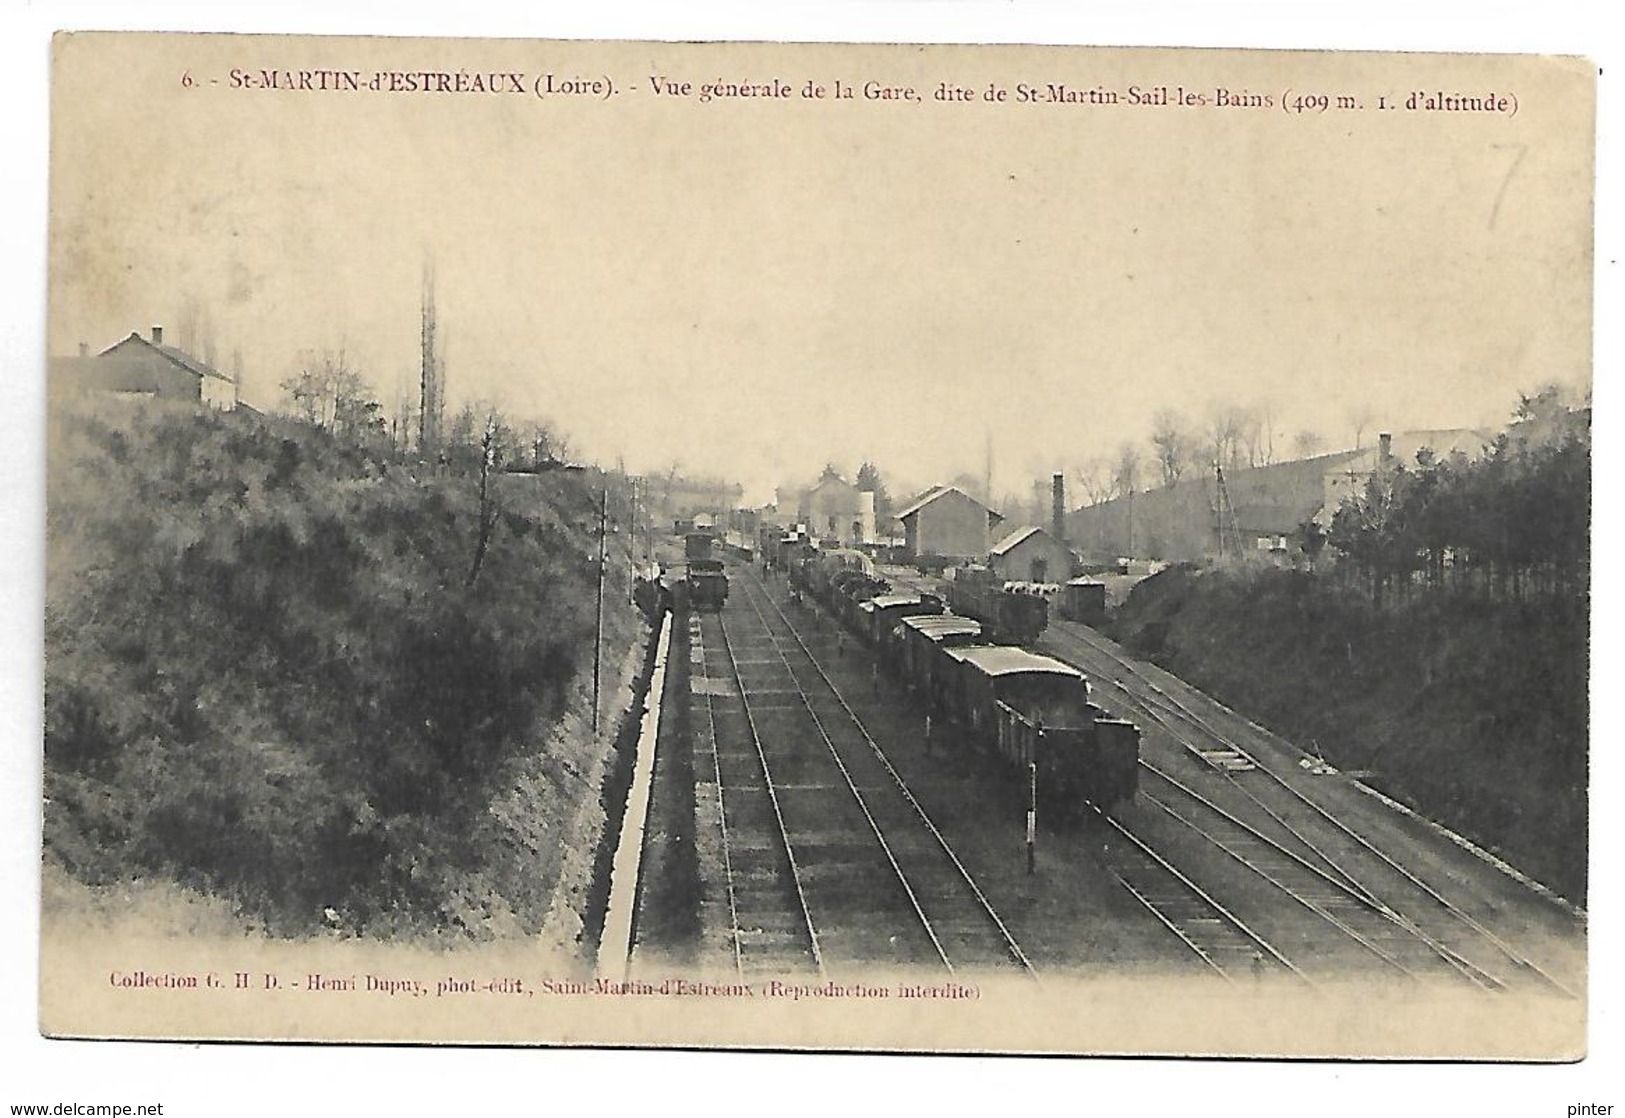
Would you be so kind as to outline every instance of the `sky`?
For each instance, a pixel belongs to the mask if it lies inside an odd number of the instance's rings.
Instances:
[[[422,270],[431,259],[451,410],[471,401],[557,424],[580,457],[641,472],[680,469],[740,481],[751,496],[873,459],[898,493],[982,470],[991,445],[996,495],[1146,442],[1155,412],[1171,407],[1195,424],[1226,403],[1267,408],[1279,455],[1306,429],[1329,451],[1377,430],[1501,425],[1522,389],[1589,380],[1590,107],[1581,63],[1414,57],[1396,71],[1371,57],[969,48],[470,43],[173,39],[123,47],[93,38],[59,42],[53,149],[50,351],[66,354],[167,323],[167,341],[242,355],[247,400],[271,408],[304,353],[343,350],[387,409],[416,397]],[[613,80],[610,99],[324,93],[233,88],[233,69],[516,72]],[[1272,99],[1268,109],[985,103],[981,90],[1057,83],[1084,89],[1256,93]],[[1376,111],[1416,88],[1521,94],[1516,115]],[[693,82],[786,80],[798,94],[784,101],[680,99],[650,91],[652,76]],[[1346,91],[1366,109],[1293,115],[1280,108],[1292,91]],[[841,103],[800,98],[802,86],[843,80],[860,94]],[[922,103],[864,99],[864,81],[916,89]],[[933,100],[943,80],[978,92],[968,105]]]

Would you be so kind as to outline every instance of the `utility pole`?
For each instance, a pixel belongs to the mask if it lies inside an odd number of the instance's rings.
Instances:
[[[638,504],[639,490],[637,478],[633,478],[630,483],[631,487],[628,522],[628,533],[626,551],[627,570],[628,576],[627,586],[628,602],[635,604],[635,589],[637,578],[636,544],[638,533]]]
[[[606,558],[607,514],[607,484],[601,492],[597,576],[597,593],[593,690],[593,731],[595,735],[600,731],[601,666],[604,617],[604,589]]]
[[[1029,761],[1028,766],[1029,788],[1029,797],[1026,822],[1027,875],[1032,876],[1035,871],[1036,809],[1036,761]],[[1037,731],[1038,740],[1042,738],[1042,729]]]

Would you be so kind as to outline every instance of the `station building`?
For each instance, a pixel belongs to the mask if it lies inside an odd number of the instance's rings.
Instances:
[[[988,555],[1004,517],[955,486],[936,486],[897,511],[896,517],[903,525],[906,554],[915,561],[935,559],[955,560],[982,559]]]

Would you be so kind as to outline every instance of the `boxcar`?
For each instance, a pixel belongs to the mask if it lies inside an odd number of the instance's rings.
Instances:
[[[1088,685],[1083,675],[1068,664],[1015,647],[976,646],[948,650],[947,656],[958,664],[959,686],[949,694],[958,717],[971,727],[975,739],[993,751],[1014,774],[1026,773],[1028,762],[1035,763],[1039,813],[1048,818],[1066,821],[1078,816],[1091,804],[1104,810],[1132,797],[1137,789],[1139,732],[1132,724],[1109,718],[1088,700]]]
[[[891,658],[897,669],[913,686],[925,693],[930,702],[947,706],[952,688],[956,685],[951,662],[944,655],[945,650],[975,643],[982,639],[982,627],[975,620],[951,614],[906,617],[894,630],[894,644]]]
[[[1106,587],[1104,582],[1088,577],[1080,577],[1068,581],[1063,589],[1058,610],[1063,618],[1088,624],[1094,624],[1104,619],[1106,604]]]
[[[882,651],[888,637],[901,620],[908,617],[938,615],[942,613],[942,602],[934,596],[911,593],[879,594],[859,605],[856,628],[860,633],[878,652]]]

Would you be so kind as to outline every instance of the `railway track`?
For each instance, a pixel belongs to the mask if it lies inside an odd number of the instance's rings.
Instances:
[[[1126,891],[1208,967],[1226,979],[1288,976],[1301,982],[1348,977],[1377,968],[1403,978],[1451,976],[1487,984],[1489,980],[1432,943],[1417,937],[1390,913],[1349,887],[1331,863],[1314,864],[1273,836],[1266,835],[1194,792],[1143,759],[1141,769],[1164,782],[1159,795],[1142,788],[1142,798],[1156,813],[1134,823],[1100,814],[1109,835],[1100,852],[1102,864]],[[1262,881],[1265,894],[1290,900],[1250,922],[1158,849],[1189,854],[1195,846],[1224,856],[1217,867],[1210,861],[1203,867],[1216,877],[1233,879],[1237,864],[1250,877]]]
[[[1177,743],[1194,776],[1153,758],[1142,759],[1142,802],[1117,818],[1100,817],[1108,838],[1100,847],[1100,863],[1128,894],[1210,969],[1226,978],[1284,976],[1313,985],[1385,974],[1397,979],[1455,982],[1493,991],[1512,988],[1569,994],[1569,990],[1332,811],[1294,786],[1312,776],[1245,746],[1227,728],[1246,721],[1233,712],[1205,713],[1182,696],[1100,642],[1067,628],[1052,628],[1051,649],[1084,668],[1097,683],[1120,692],[1127,714]],[[822,671],[797,634],[812,668]],[[756,587],[750,602],[761,613]]]
[[[1259,979],[1284,973],[1306,981],[1303,973],[1273,945],[1118,820],[1100,814],[1109,836],[1101,851],[1102,863],[1115,880],[1218,976],[1232,981],[1244,975]]]
[[[1269,849],[1277,878],[1283,872],[1295,880],[1307,872],[1317,876],[1316,890],[1331,890],[1318,905],[1352,929],[1379,917],[1381,922],[1361,933],[1375,951],[1408,974],[1450,973],[1485,989],[1532,989],[1573,997],[1573,992],[1378,845],[1296,785],[1309,775],[1294,765],[1290,779],[1278,770],[1279,762],[1245,746],[1215,724],[1221,716],[1207,716],[1091,633],[1069,627],[1052,631],[1047,641],[1088,670],[1092,678],[1116,690],[1136,717],[1157,726],[1205,766],[1207,777],[1200,796],[1149,761],[1142,763],[1160,779],[1160,787],[1179,786],[1171,795],[1188,815],[1196,815],[1218,830],[1242,826],[1251,834],[1231,846],[1244,861],[1248,850]]]
[[[845,941],[835,948],[827,930],[819,934],[827,957],[860,962],[921,963],[949,970],[995,967],[1032,974],[1031,964],[994,908],[819,663],[789,615],[748,575],[735,581],[750,613],[730,623],[738,631],[753,619],[748,644],[742,635],[736,641],[752,655],[738,660],[741,693],[758,720],[771,717],[778,732],[770,736],[798,763],[801,783],[786,788],[785,816],[794,814],[788,794],[817,791],[818,804],[807,804],[826,829],[837,811],[848,823],[835,831],[844,839],[841,852],[812,883],[802,874],[809,909],[824,928],[840,928]],[[847,794],[838,807],[821,790],[842,788]],[[792,822],[787,828],[790,849],[802,846]],[[867,838],[863,851],[853,848],[857,834]],[[764,697],[773,700],[771,714],[760,708]],[[763,753],[776,766],[771,747]]]
[[[823,970],[822,956],[774,782],[749,707],[743,701],[733,654],[720,617],[706,616],[692,626],[691,647],[699,651],[708,751],[712,762],[727,904],[730,947],[734,969],[741,975]],[[740,703],[728,702],[730,696],[740,696]]]
[[[1493,981],[1399,919],[1396,915],[1358,893],[1155,766],[1144,765],[1154,779],[1142,783],[1141,796],[1178,825],[1180,833],[1193,833],[1294,903],[1297,909],[1276,904],[1255,919],[1268,924],[1304,973],[1329,981],[1377,971],[1412,980],[1462,979],[1490,988]]]

